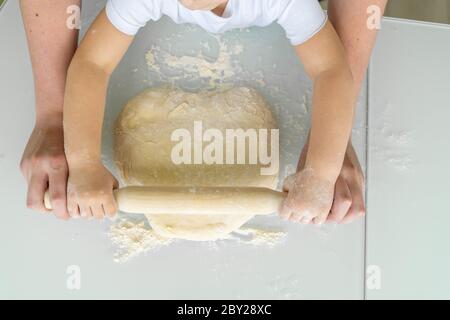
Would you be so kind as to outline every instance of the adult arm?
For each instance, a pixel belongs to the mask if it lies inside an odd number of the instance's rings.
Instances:
[[[35,93],[35,104],[36,116],[35,125],[24,152],[21,162],[21,170],[28,184],[27,199],[27,206],[34,210],[45,212],[44,199],[44,192],[49,189],[55,215],[64,219],[69,218],[66,207],[67,164],[64,152],[62,119],[65,82],[68,67],[76,49],[79,30],[67,28],[66,23],[68,6],[75,5],[79,6],[82,0],[39,0],[21,0],[20,4],[33,70]]]
[[[329,18],[336,30],[343,44],[348,62],[352,71],[355,82],[354,92],[355,96],[359,95],[360,89],[366,73],[376,38],[378,30],[368,28],[367,23],[370,14],[367,11],[370,6],[376,6],[380,9],[380,13],[383,14],[388,0],[329,0],[328,9],[328,14]]]

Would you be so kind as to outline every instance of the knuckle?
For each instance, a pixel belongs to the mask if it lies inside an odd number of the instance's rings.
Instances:
[[[363,182],[365,179],[363,172],[360,169],[360,168],[353,166],[350,171],[353,177],[359,182]]]
[[[365,208],[363,207],[357,207],[359,208],[354,208],[355,215],[359,217],[361,217],[365,216],[366,212]]]
[[[64,203],[66,199],[66,195],[65,194],[61,192],[56,192],[58,193],[53,193],[51,196],[51,200],[53,203],[62,204]]]
[[[29,161],[31,165],[35,167],[36,166],[41,165],[41,164],[45,158],[45,155],[39,152],[32,155]]]
[[[51,200],[53,208],[54,211],[59,215],[66,215],[67,213],[67,206],[65,201],[60,199],[58,200]]]
[[[78,198],[75,194],[67,194],[67,201],[68,207],[75,209],[76,209]]]
[[[87,191],[82,191],[80,192],[79,193],[79,198],[86,201],[90,200],[94,198],[94,196],[91,192]]]
[[[66,160],[64,155],[60,154],[53,154],[49,156],[48,161],[49,159],[49,164],[52,169],[57,170],[62,169],[66,167]]]
[[[352,199],[348,196],[344,196],[340,201],[341,205],[344,207],[349,208],[352,204]]]
[[[24,159],[19,163],[19,167],[22,173],[25,174],[25,172],[27,169],[29,165],[29,161],[28,159]]]
[[[26,203],[26,207],[29,209],[34,210],[36,207],[36,203],[32,200],[27,200]]]
[[[41,211],[43,206],[44,205],[39,205],[41,204],[37,201],[33,199],[31,199],[26,201],[26,207],[31,210],[37,211]]]

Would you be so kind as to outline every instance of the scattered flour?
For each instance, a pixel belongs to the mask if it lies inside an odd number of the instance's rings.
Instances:
[[[112,242],[116,247],[116,251],[114,255],[114,262],[123,263],[145,252],[152,251],[164,246],[167,246],[173,242],[173,240],[160,237],[147,227],[146,227],[144,222],[134,222],[126,219],[122,219],[112,225],[108,234]]]
[[[256,246],[274,247],[282,243],[286,240],[287,233],[283,231],[274,231],[262,229],[250,228],[242,228],[234,233],[236,235],[231,235],[229,239],[237,240],[237,242],[249,245]]]
[[[379,161],[387,164],[400,173],[410,172],[414,166],[414,160],[410,157],[411,137],[411,133],[406,130],[392,130],[390,120],[392,117],[392,111],[393,105],[389,102],[387,102],[385,108],[382,112],[382,117],[375,127],[375,135],[377,136],[376,143],[372,143],[370,146],[370,150],[375,156],[379,157]]]
[[[214,37],[218,44],[219,50],[216,59],[212,61],[201,52],[195,54],[178,56],[155,45],[146,53],[146,59],[149,70],[154,72],[161,76],[161,65],[181,75],[175,76],[171,74],[171,81],[189,78],[193,78],[208,81],[210,87],[214,87],[233,78],[243,71],[238,60],[238,56],[243,52],[244,48],[242,45],[236,45],[230,46],[218,37]],[[201,45],[206,49],[210,48],[208,41]],[[259,82],[264,82],[261,78]]]
[[[158,235],[142,221],[133,221],[123,218],[111,225],[108,235],[115,247],[114,261],[118,263],[125,263],[132,259],[137,257],[144,253],[154,251],[164,247],[168,246],[177,241],[173,239],[164,238]],[[247,227],[239,230],[216,242],[217,245],[223,241],[259,247],[264,247],[271,248],[282,243],[286,240],[287,233],[283,231],[274,231],[263,229],[253,228]]]

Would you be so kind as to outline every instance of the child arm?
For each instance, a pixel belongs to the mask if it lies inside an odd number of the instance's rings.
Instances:
[[[309,149],[306,160],[306,167],[313,169],[320,175],[334,182],[340,171],[351,131],[354,113],[354,83],[351,71],[346,59],[344,50],[340,41],[329,21],[318,34],[309,41],[295,48],[303,63],[307,72],[314,84],[312,114],[312,124]]]
[[[326,219],[332,204],[334,185],[341,169],[351,131],[354,113],[354,83],[351,71],[348,65],[343,47],[331,23],[327,23],[313,38],[295,48],[314,84],[311,133],[306,160],[305,169],[287,182],[284,189],[290,192],[280,212],[282,217],[295,221],[323,223]]]
[[[66,155],[69,168],[68,197],[68,209],[71,216],[81,215],[87,217],[93,216],[102,219],[103,214],[112,215],[116,210],[112,192],[117,183],[110,173],[104,168],[101,159],[101,135],[107,86],[111,74],[127,50],[132,41],[133,37],[120,32],[110,23],[104,10],[99,15],[85,36],[70,65],[68,72],[64,104],[64,134]]]
[[[67,81],[64,104],[64,126],[66,138],[66,151],[69,162],[83,161],[88,157],[94,160],[100,161],[101,143],[101,133],[106,92],[110,76],[122,58],[132,41],[133,37],[124,34],[119,31],[111,24],[103,11],[94,22],[81,43],[69,67]]]

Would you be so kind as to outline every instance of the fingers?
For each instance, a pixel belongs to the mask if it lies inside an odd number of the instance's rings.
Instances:
[[[284,201],[281,206],[280,210],[279,211],[279,216],[284,220],[289,220],[291,218],[292,210],[289,206],[284,203],[287,201]]]
[[[105,218],[105,214],[103,208],[103,204],[101,203],[99,204],[91,205],[90,208],[91,208],[91,212],[93,217],[94,218],[98,220],[102,220]]]
[[[329,221],[337,222],[337,223],[341,222],[343,218],[347,215],[352,204],[352,195],[345,179],[340,175],[335,186],[333,205],[332,204],[331,212],[328,218]]]
[[[113,198],[105,198],[103,202],[93,202],[89,205],[81,205],[81,217],[88,219],[92,219],[93,218],[98,220],[102,220],[105,218],[110,218],[114,217],[117,211],[117,207]]]
[[[342,224],[348,224],[365,215],[364,194],[364,189],[363,185],[351,177],[344,179],[341,175],[336,182],[334,200],[328,220],[334,222]]]
[[[80,218],[81,216],[80,208],[79,207],[76,201],[71,200],[69,196],[67,203],[68,212],[71,218],[76,219]]]
[[[282,204],[280,209],[279,210],[279,216],[284,220],[290,220],[293,212],[292,208],[288,205],[288,197]],[[284,181],[282,189],[283,189],[283,192],[289,192],[292,188],[294,184],[295,180],[295,175],[291,175],[287,177],[286,177]]]
[[[63,169],[58,169],[51,172],[49,178],[49,193],[53,211],[56,216],[61,219],[66,220],[71,217],[68,212],[67,205],[67,189],[66,191],[67,183],[67,170]]]
[[[81,218],[89,220],[93,218],[93,213],[90,206],[87,203],[83,202],[79,202],[78,205],[80,213],[80,216]]]
[[[116,214],[118,210],[118,207],[116,202],[113,198],[113,201],[107,202],[107,203],[102,205],[104,213],[104,214],[106,217],[113,218]]]
[[[74,218],[93,219],[102,220],[105,218],[113,218],[116,214],[118,210],[114,197],[113,198],[112,194],[109,196],[103,196],[83,198],[84,197],[79,198],[75,195],[69,195],[67,201],[68,205],[68,209],[70,217]]]
[[[76,219],[81,217],[81,213],[80,208],[78,205],[78,200],[75,193],[74,194],[73,190],[70,190],[70,187],[67,187],[67,206],[68,212],[71,218]]]
[[[97,199],[91,206],[93,217],[99,220],[106,218],[110,218],[114,217],[118,209],[117,210],[117,205],[114,197],[112,191],[110,194],[106,195],[100,195]]]
[[[68,196],[68,205],[71,216],[77,214],[78,207],[80,217],[86,219],[93,219],[102,220],[105,218],[113,217],[117,211],[117,205],[114,196],[114,190],[119,186],[118,182],[109,171],[105,169],[103,165],[89,165],[76,167],[75,170],[71,170],[68,182],[67,192]]]
[[[314,218],[325,215],[325,219],[326,221],[327,212],[320,212],[318,209],[317,212],[313,212],[308,208],[304,206],[302,202],[298,203],[295,199],[289,198],[289,196],[283,203],[280,210],[279,214],[282,219],[290,221],[296,223],[308,224],[313,222]],[[322,217],[318,222],[323,220]]]
[[[313,213],[311,212],[301,204],[299,205],[298,203],[296,204],[291,205],[292,209],[292,212],[289,220],[292,222],[297,223],[308,223],[313,217]]]
[[[293,222],[309,224],[307,223],[323,224],[326,220],[332,205],[334,190],[334,183],[321,178],[314,175],[314,172],[308,171],[303,171],[294,175],[287,177],[283,186],[283,190],[289,193],[283,202],[279,212],[281,219],[287,219]]]
[[[325,223],[328,215],[328,212],[324,210],[319,210],[312,212],[308,209],[301,206],[291,206],[287,204],[283,204],[280,210],[279,214],[282,219],[290,221],[296,223],[308,224],[313,223],[319,225]]]
[[[305,224],[311,224],[313,220],[313,218],[309,216],[304,216],[300,221],[300,223]]]
[[[360,184],[355,181],[351,181],[353,182],[347,184],[351,193],[352,198],[352,202],[347,214],[341,221],[341,223],[346,224],[350,223],[364,216],[365,215],[364,192],[364,187]]]
[[[28,208],[36,211],[45,213],[50,211],[45,208],[44,201],[44,196],[47,189],[48,183],[48,178],[46,174],[42,172],[32,175],[28,184],[27,198],[26,203]]]
[[[312,223],[316,225],[321,225],[325,223],[327,219],[328,213],[323,213],[312,219]]]

